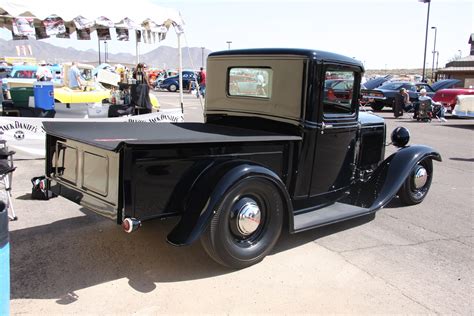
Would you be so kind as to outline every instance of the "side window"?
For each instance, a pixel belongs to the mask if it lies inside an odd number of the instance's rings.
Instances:
[[[355,111],[353,99],[354,95],[353,91],[355,78],[355,74],[353,71],[327,68],[325,73],[325,77],[323,99],[323,110],[324,114],[334,114],[338,115],[342,114],[347,115],[351,115]]]
[[[271,99],[272,90],[273,70],[269,68],[259,68],[239,67],[234,68],[230,68],[228,73],[227,88],[228,94],[231,96],[243,96],[260,98]]]

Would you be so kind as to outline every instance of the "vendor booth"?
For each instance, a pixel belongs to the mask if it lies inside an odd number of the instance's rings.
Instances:
[[[136,63],[140,63],[140,45],[147,44],[156,44],[165,39],[168,31],[173,30],[177,33],[179,53],[179,64],[182,69],[182,59],[180,38],[183,32],[183,21],[179,12],[174,9],[160,7],[147,0],[136,0],[132,2],[120,0],[109,2],[89,0],[74,1],[62,0],[52,0],[45,2],[30,0],[6,0],[0,2],[0,27],[11,31],[13,40],[35,39],[40,40],[51,37],[84,40],[91,40],[91,34],[95,33],[98,40],[135,41],[136,53]],[[25,154],[23,158],[42,158],[43,152],[38,149],[45,144],[40,122],[48,117],[35,119],[19,117],[1,117],[0,131],[4,133],[3,138],[7,140],[10,146],[19,145],[14,150]],[[72,102],[59,102],[65,105],[64,109],[58,107],[56,102],[56,111],[68,112],[74,98],[78,93],[67,88],[60,90],[44,84],[39,84],[17,92],[17,100],[21,100],[25,111],[33,111],[31,107],[46,111],[51,108],[51,93],[55,94],[54,99],[63,98]],[[182,120],[183,107],[182,80],[180,75],[180,93],[181,113],[150,113],[143,121],[171,121]],[[84,117],[102,118],[105,112],[89,105],[84,108],[87,113]],[[89,89],[93,91],[81,91],[81,99],[85,95],[103,100],[103,95],[97,96],[99,89]],[[99,105],[103,103],[94,99],[88,103]],[[34,134],[34,139],[28,140],[28,134]],[[33,146],[27,141],[32,141],[40,147]],[[141,120],[138,114],[133,120]],[[31,102],[32,96],[39,100]],[[97,42],[92,42],[91,47],[95,46]],[[111,100],[116,97],[113,93]],[[30,133],[35,130],[39,133]],[[152,96],[151,103],[155,101]]]
[[[29,39],[42,39],[51,37],[66,38],[74,38],[80,40],[91,40],[91,32],[96,32],[99,40],[112,40],[110,29],[115,29],[116,41],[127,41],[134,38],[136,42],[136,63],[140,62],[139,53],[140,43],[149,44],[157,43],[164,39],[169,29],[174,29],[178,36],[179,62],[179,68],[182,69],[182,57],[180,40],[184,23],[179,12],[174,9],[160,7],[146,0],[127,1],[119,0],[112,2],[87,0],[73,1],[51,0],[45,3],[40,1],[30,0],[5,0],[0,3],[0,27],[6,28],[11,31],[14,40]],[[180,94],[181,108],[183,111],[182,79],[180,77]]]

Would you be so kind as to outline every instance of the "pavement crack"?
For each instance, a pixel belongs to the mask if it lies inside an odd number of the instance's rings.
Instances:
[[[334,251],[340,254],[354,252],[364,250],[380,248],[389,247],[412,247],[421,245],[434,242],[443,241],[453,241],[468,245],[463,242],[457,239],[461,238],[472,237],[470,236],[455,236],[457,237],[447,238],[441,238],[422,241],[414,243],[402,244],[381,244],[372,246],[355,248],[356,249],[341,250],[343,251],[332,250],[328,248],[329,250]]]
[[[397,217],[393,215],[388,214],[384,214],[389,217],[403,222],[404,223],[406,223],[418,228],[420,228],[429,232],[433,234],[440,235],[440,236],[448,238],[448,236],[446,236],[438,232],[432,230],[420,225],[407,221],[401,218]]]
[[[336,251],[347,264],[351,265],[370,276],[373,279],[379,280],[381,281],[389,287],[399,292],[402,296],[406,298],[412,302],[424,308],[430,313],[436,314],[439,315],[440,313],[428,306],[424,304],[415,298],[406,293],[400,288],[394,284],[380,276],[376,275],[360,266],[352,262],[343,254],[345,252],[338,252]],[[323,245],[319,245],[322,247],[330,251],[334,251]],[[370,248],[375,248],[373,247],[367,247]]]
[[[473,238],[474,236],[470,235],[472,236],[458,236],[455,238],[453,239],[456,241],[462,244],[467,246],[472,247],[472,244],[471,243],[467,243],[461,240],[458,239],[463,238]]]
[[[397,291],[403,296],[414,303],[424,308],[430,312],[439,315],[440,313],[428,306],[421,302],[415,298],[404,292],[404,290],[382,277],[374,274],[360,266],[352,262],[342,254],[341,253],[341,257],[345,260],[344,261],[362,271],[368,274],[371,278],[380,280],[388,286],[396,290]]]

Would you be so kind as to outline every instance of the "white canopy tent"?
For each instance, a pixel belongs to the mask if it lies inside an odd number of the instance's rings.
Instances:
[[[62,19],[66,27],[72,30],[80,28],[78,20],[92,31],[101,28],[123,27],[130,29],[156,33],[161,35],[163,39],[170,28],[174,28],[178,36],[179,62],[179,69],[182,69],[182,56],[180,38],[183,31],[183,20],[178,10],[160,7],[147,0],[135,0],[131,1],[119,0],[111,2],[107,1],[89,0],[74,1],[66,0],[50,0],[46,1],[30,0],[0,0],[0,27],[15,31],[19,30],[14,28],[14,23],[17,18],[32,18],[35,26],[43,26],[45,20],[52,17],[58,17]],[[180,70],[179,76],[181,110],[183,108],[183,98],[182,75]],[[139,59],[139,44],[137,39],[137,63]]]

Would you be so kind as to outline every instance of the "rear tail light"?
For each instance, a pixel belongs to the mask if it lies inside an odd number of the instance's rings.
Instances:
[[[127,218],[123,220],[122,224],[122,228],[123,228],[125,232],[130,233],[137,230],[141,227],[141,221],[137,219],[133,218]]]

